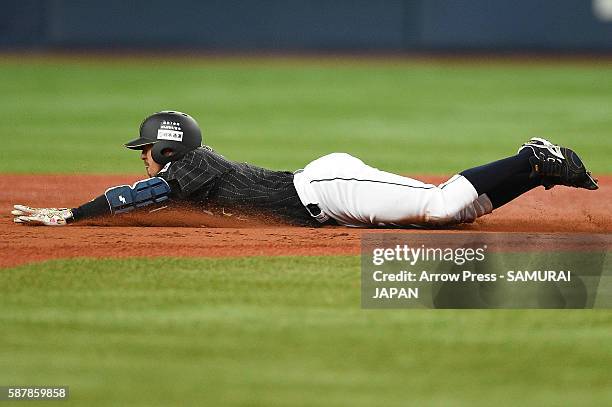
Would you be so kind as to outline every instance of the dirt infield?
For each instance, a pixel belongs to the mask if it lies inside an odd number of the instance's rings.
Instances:
[[[0,268],[55,258],[88,257],[180,256],[197,257],[251,256],[262,255],[322,255],[359,254],[361,235],[372,230],[341,227],[309,228],[263,224],[257,219],[240,219],[232,215],[214,216],[204,213],[179,214],[162,211],[152,218],[127,217],[120,224],[100,222],[102,226],[89,224],[64,227],[31,227],[13,224],[10,212],[13,204],[24,204],[32,206],[77,206],[103,192],[109,185],[130,184],[140,178],[136,176],[61,175],[5,175],[0,178],[0,227]],[[555,239],[555,233],[592,233],[609,234],[612,230],[612,176],[600,178],[600,190],[588,191],[557,187],[550,191],[539,188],[472,224],[459,226],[451,229],[453,233],[494,232],[535,232],[528,241],[516,238],[516,244],[542,248]],[[423,180],[435,183],[443,181],[442,177],[423,176]],[[419,230],[402,230],[401,233],[423,233]],[[391,233],[399,230],[380,230],[376,232]]]

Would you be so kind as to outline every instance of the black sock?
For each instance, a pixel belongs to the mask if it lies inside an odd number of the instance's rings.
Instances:
[[[539,178],[529,178],[529,172],[526,173],[518,174],[505,181],[504,184],[497,187],[491,190],[486,193],[492,203],[493,209],[497,209],[521,195],[536,187],[541,185]]]
[[[522,152],[516,155],[496,161],[480,166],[464,170],[459,174],[466,178],[474,187],[479,195],[490,192],[497,188],[504,186],[506,182],[516,175],[525,173],[529,174],[531,171],[531,165],[528,161],[532,153],[524,149]]]

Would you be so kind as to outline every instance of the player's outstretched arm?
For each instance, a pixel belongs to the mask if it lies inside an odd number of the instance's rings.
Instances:
[[[117,215],[144,208],[151,209],[152,205],[157,205],[166,202],[170,197],[176,195],[170,183],[159,177],[155,177],[140,181],[131,186],[123,185],[110,188],[103,194],[89,202],[75,208],[34,208],[23,205],[14,205],[14,209],[11,213],[14,217],[14,222],[19,224],[30,225],[61,226],[76,221],[109,215]]]

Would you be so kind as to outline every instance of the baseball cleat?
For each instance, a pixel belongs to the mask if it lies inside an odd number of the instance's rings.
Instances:
[[[597,181],[586,168],[579,156],[572,150],[568,148],[556,145],[545,139],[541,138],[533,138],[519,148],[518,153],[527,150],[531,150],[533,156],[529,159],[532,169],[530,177],[540,176],[542,179],[542,184],[547,190],[557,185],[561,185],[592,190],[598,189]]]

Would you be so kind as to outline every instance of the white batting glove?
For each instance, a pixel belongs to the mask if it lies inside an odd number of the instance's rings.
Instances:
[[[13,220],[15,223],[33,225],[56,226],[62,226],[67,224],[67,220],[71,219],[73,215],[70,209],[66,208],[33,208],[22,205],[14,205],[14,210],[10,213],[15,216]]]

